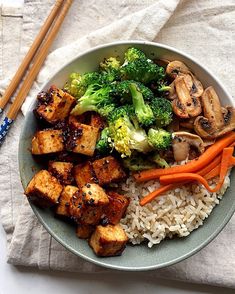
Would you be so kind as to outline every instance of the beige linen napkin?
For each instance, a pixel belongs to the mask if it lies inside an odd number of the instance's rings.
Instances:
[[[142,1],[135,0],[123,1],[74,1],[69,15],[66,19],[60,34],[53,48],[60,48],[50,54],[35,83],[22,109],[25,114],[30,102],[35,96],[41,84],[58,68],[78,54],[89,48],[100,44],[123,39],[137,39],[162,42],[183,50],[191,54],[214,71],[232,93],[235,88],[233,83],[234,69],[235,64],[233,54],[235,39],[235,6],[233,0],[216,1],[204,0],[181,1],[176,0]],[[20,206],[22,191],[16,167],[17,140],[22,119],[18,118],[19,123],[15,124],[0,153],[1,166],[0,170],[1,216],[3,225],[7,233],[9,242],[8,261],[13,264],[35,266],[41,269],[49,269],[86,272],[98,272],[106,270],[84,261],[70,253],[54,240],[37,221],[25,198]],[[176,265],[148,273],[149,276],[157,276],[196,282],[235,287],[235,255],[234,248],[230,245],[235,243],[235,218],[233,218],[220,235],[208,246],[192,257]],[[22,53],[25,53],[26,48],[30,45],[43,20],[41,16],[46,15],[53,1],[37,1],[27,0],[25,2],[22,43]]]

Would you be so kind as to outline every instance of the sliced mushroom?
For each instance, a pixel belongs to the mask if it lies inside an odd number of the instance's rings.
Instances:
[[[173,150],[174,156],[175,161],[181,161],[187,159],[190,154],[190,150],[192,146],[193,147],[195,148],[199,154],[203,153],[205,149],[204,147],[203,140],[197,135],[181,131],[183,132],[176,132],[172,134],[173,136],[172,146]]]
[[[227,133],[233,131],[235,128],[235,110],[234,108],[229,106],[228,108],[227,106],[227,112],[224,116],[224,121],[225,125],[223,129],[218,132],[217,131],[216,137],[222,136]]]
[[[221,105],[218,97],[213,87],[208,87],[204,92],[202,96],[202,104],[204,116],[201,116],[197,117],[194,123],[194,128],[197,134],[204,138],[211,137],[217,132],[224,126],[224,117],[222,111]]]
[[[185,82],[184,77],[177,77],[175,80],[175,86],[177,97],[178,98],[174,99],[172,104],[174,113],[180,117],[182,118],[186,118],[198,116],[201,112],[201,104],[199,98],[190,96],[190,93]]]
[[[182,120],[181,119],[180,126],[181,126],[185,128],[187,128],[191,130],[192,129],[194,129],[194,123],[195,119],[193,116],[193,118]]]
[[[179,73],[183,73],[186,74],[190,72],[189,68],[182,62],[180,61],[173,61],[169,63],[166,68],[166,74],[168,74],[171,78],[175,79]]]
[[[223,107],[221,106],[219,98],[215,91],[212,87],[208,87],[204,92],[202,96],[202,104],[203,108],[204,116],[197,117],[194,123],[194,129],[201,137],[206,138],[216,138],[225,134],[235,129],[235,110],[232,106]]]
[[[204,90],[203,89],[202,83],[197,79],[195,75],[194,75],[190,72],[186,74],[182,73],[180,73],[179,76],[183,76],[187,87],[189,91],[191,96],[197,97],[201,97],[201,94],[202,96]]]
[[[199,97],[202,95],[203,91],[203,87],[201,83],[194,74],[191,73],[189,69],[183,62],[179,61],[173,61],[169,63],[166,68],[166,72],[170,77],[174,79],[178,76],[184,76],[185,82],[191,95],[195,97]]]
[[[167,66],[170,62],[169,60],[165,59],[155,59],[154,62],[156,64],[159,66],[166,68]]]

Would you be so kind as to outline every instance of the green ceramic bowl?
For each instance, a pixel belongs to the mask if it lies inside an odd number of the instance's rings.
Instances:
[[[122,270],[129,270],[134,271],[160,268],[174,264],[194,254],[208,244],[222,230],[233,214],[235,209],[235,200],[233,192],[235,189],[234,171],[231,176],[232,180],[230,186],[219,205],[215,207],[209,218],[205,220],[204,225],[194,231],[188,236],[184,238],[178,238],[171,240],[165,240],[151,249],[145,245],[133,246],[128,246],[120,257],[101,258],[96,256],[86,242],[77,238],[73,226],[63,221],[56,219],[51,210],[41,209],[31,204],[33,211],[43,225],[52,236],[67,249],[77,255],[89,261],[102,266]],[[112,56],[117,56],[122,57],[128,47],[133,46],[140,48],[151,58],[164,58],[170,60],[180,60],[186,63],[200,79],[205,87],[211,85],[213,86],[224,104],[233,104],[232,98],[215,76],[191,57],[177,50],[161,44],[137,41],[125,41],[103,45],[90,50],[83,54],[76,57],[69,63],[58,71],[44,86],[41,90],[46,90],[52,84],[62,87],[71,72],[78,71],[82,73],[89,71],[96,70],[100,61],[105,57]],[[41,168],[40,164],[36,163],[30,152],[31,139],[37,128],[37,122],[32,111],[35,106],[36,98],[35,98],[26,116],[25,122],[21,134],[19,146],[19,167],[22,182],[24,189],[35,172]]]

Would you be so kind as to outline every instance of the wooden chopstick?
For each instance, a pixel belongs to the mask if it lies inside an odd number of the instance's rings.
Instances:
[[[46,39],[43,44],[38,51],[34,59],[34,62],[32,66],[29,70],[13,103],[10,108],[8,113],[0,127],[0,145],[2,144],[5,137],[11,125],[16,117],[18,112],[26,97],[41,67],[47,56],[50,47],[58,32],[67,13],[73,1],[74,0],[64,0],[64,4],[60,11],[58,16],[51,28],[48,34]]]
[[[1,113],[13,94],[18,86],[34,56],[41,44],[49,30],[62,5],[64,0],[57,0],[50,13],[42,27],[40,31],[36,37],[32,45],[27,53],[18,69],[6,90],[5,91],[4,95],[1,97],[0,102],[0,113]]]

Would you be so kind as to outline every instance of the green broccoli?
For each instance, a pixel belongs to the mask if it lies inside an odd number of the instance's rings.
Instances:
[[[109,128],[107,127],[103,129],[101,133],[100,138],[97,143],[96,145],[96,149],[100,154],[104,155],[110,152],[111,148],[111,139],[109,135]]]
[[[164,158],[161,157],[159,153],[157,153],[153,154],[150,158],[150,160],[157,164],[159,167],[164,168],[168,168],[169,166],[169,165]]]
[[[100,64],[100,69],[106,71],[108,71],[110,68],[115,69],[119,69],[120,67],[120,62],[117,58],[113,57],[108,57],[110,58],[105,58]]]
[[[125,61],[123,62],[130,62],[134,61],[138,59],[146,59],[146,55],[139,49],[132,47],[130,48],[125,52],[124,59]]]
[[[88,111],[94,111],[104,116],[108,116],[110,111],[112,111],[114,106],[113,104],[113,100],[110,95],[111,90],[111,86],[103,86],[99,84],[93,84],[89,85],[85,93],[82,97],[78,99],[77,104],[73,109],[70,114],[76,115],[80,115]]]
[[[110,134],[111,140],[112,138],[113,145],[116,151],[120,153],[122,158],[130,156],[132,154],[132,150],[136,150],[144,153],[149,152],[151,149],[150,145],[149,145],[146,132],[141,128],[140,128],[138,123],[135,117],[133,107],[131,106],[124,106],[116,108],[109,116],[108,121]]]
[[[154,162],[151,162],[147,160],[140,155],[136,154],[135,154],[128,158],[124,158],[122,161],[124,167],[132,171],[137,171],[146,170],[154,168],[158,167],[157,166]]]
[[[155,64],[151,59],[148,59],[144,52],[137,48],[131,47],[125,52],[124,59],[124,63],[121,68],[121,71],[122,79],[126,80],[126,79],[138,81],[142,82],[145,84],[157,79],[158,80],[162,80],[164,76],[164,69]]]
[[[64,87],[65,90],[70,94],[76,98],[79,98],[84,95],[85,92],[88,86],[95,83],[100,83],[101,81],[101,79],[99,73],[95,72],[90,72],[82,75],[78,73],[72,73],[69,78]]]
[[[151,108],[155,117],[155,125],[158,127],[163,127],[168,125],[172,122],[173,118],[173,113],[172,106],[170,101],[164,98],[155,98],[151,101],[150,106]]]
[[[132,80],[123,80],[125,81],[118,82],[112,86],[114,90],[113,93],[124,105],[126,103],[131,104],[132,102],[132,98],[129,86],[132,82],[133,83],[137,84],[138,88],[142,94],[145,101],[151,101],[154,97],[154,95],[152,91],[147,87],[142,84],[143,83],[136,82]]]
[[[144,126],[148,126],[152,124],[153,123],[155,119],[154,118],[153,112],[149,105],[145,103],[143,96],[141,92],[141,91],[136,83],[130,83],[129,85],[130,93],[131,91],[133,106],[134,104],[135,113],[140,124]]]
[[[120,80],[120,62],[115,57],[111,57],[109,58],[105,58],[103,62],[100,63],[100,72],[104,83],[111,83],[117,80]]]
[[[152,81],[161,79],[162,80],[164,78],[165,74],[164,68],[157,65],[150,60],[146,58],[141,58],[130,62],[125,63],[121,66],[120,71],[122,80],[133,80],[146,84],[150,83]]]
[[[157,129],[150,128],[148,132],[148,143],[155,149],[160,150],[164,150],[169,148],[171,144],[172,140],[172,136],[171,133],[167,132],[166,130],[162,129],[161,128]]]

